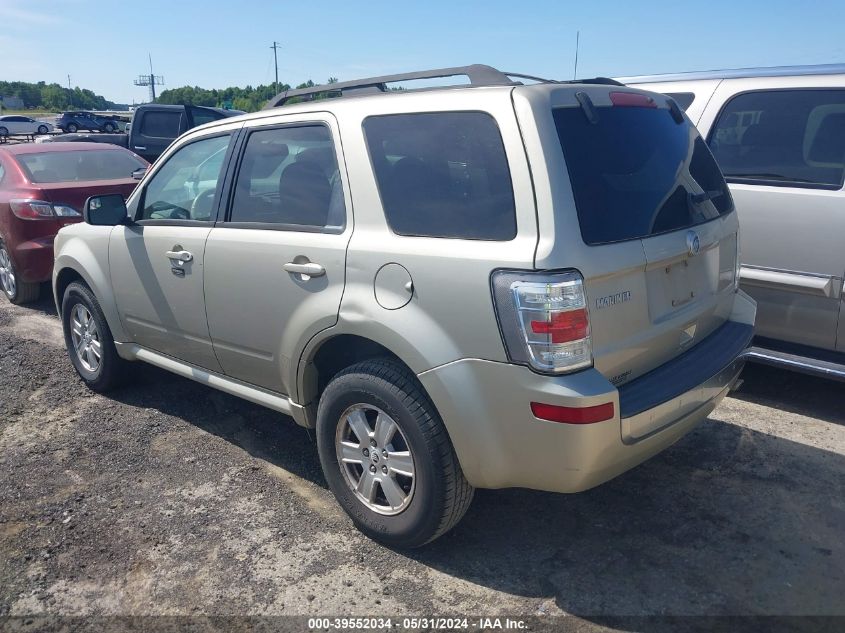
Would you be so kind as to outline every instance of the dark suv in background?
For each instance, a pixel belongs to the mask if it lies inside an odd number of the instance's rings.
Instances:
[[[119,123],[114,117],[101,116],[90,112],[78,111],[64,112],[56,121],[56,126],[65,132],[74,133],[81,129],[109,133],[113,133],[119,131],[120,127]]]

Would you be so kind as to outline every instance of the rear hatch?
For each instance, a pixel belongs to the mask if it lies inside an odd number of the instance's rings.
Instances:
[[[693,125],[667,97],[616,86],[588,86],[583,91],[574,86],[571,104],[551,110],[572,191],[567,205],[555,200],[556,223],[577,215],[582,244],[576,263],[567,245],[562,242],[542,264],[578,268],[584,274],[595,367],[616,385],[624,384],[690,349],[724,323],[730,314],[736,286],[737,239],[738,224],[728,188],[708,148]],[[577,214],[571,213],[573,198]]]

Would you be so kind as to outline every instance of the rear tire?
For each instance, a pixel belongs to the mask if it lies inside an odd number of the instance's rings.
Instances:
[[[102,310],[92,291],[84,283],[74,282],[69,285],[65,291],[62,303],[62,323],[67,350],[74,368],[90,389],[97,392],[106,392],[124,383],[128,375],[130,363],[118,355],[111,332]]]
[[[103,127],[103,132],[106,133],[114,133],[116,130],[116,126],[112,123],[106,123]]]
[[[5,137],[9,136],[9,133],[7,128],[3,126],[0,126],[0,136]]]
[[[78,127],[75,123],[71,123],[67,125],[67,132],[70,133],[75,133],[77,132],[79,128]]]
[[[414,375],[398,363],[388,359],[374,359],[355,364],[334,377],[321,396],[317,416],[317,439],[321,465],[332,492],[358,528],[371,538],[395,547],[419,547],[439,537],[457,524],[466,512],[472,500],[474,491],[465,478],[445,428],[436,410]]]
[[[39,126],[37,131],[38,133],[43,135],[48,133],[48,131],[49,131],[47,127],[43,125]]]
[[[6,247],[4,242],[0,239],[0,289],[12,304],[21,305],[33,302],[38,299],[40,292],[40,284],[24,282],[19,278],[9,252]]]

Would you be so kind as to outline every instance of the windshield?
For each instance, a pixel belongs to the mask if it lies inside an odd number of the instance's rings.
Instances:
[[[596,107],[594,122],[590,121],[581,107],[554,109],[553,115],[571,181],[583,239],[589,245],[643,238],[700,224],[732,210],[733,204],[725,182],[708,148],[687,119],[678,124],[669,109],[649,107]]]
[[[132,172],[147,165],[144,162],[126,151],[104,149],[102,150],[84,150],[22,154],[16,157],[31,183],[53,183],[104,180],[127,179],[132,177]]]

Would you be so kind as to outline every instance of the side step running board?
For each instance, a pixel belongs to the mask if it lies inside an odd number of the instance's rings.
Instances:
[[[742,356],[749,361],[787,369],[806,374],[833,380],[845,381],[845,364],[837,363],[789,353],[785,352],[766,349],[759,347],[749,347]]]

